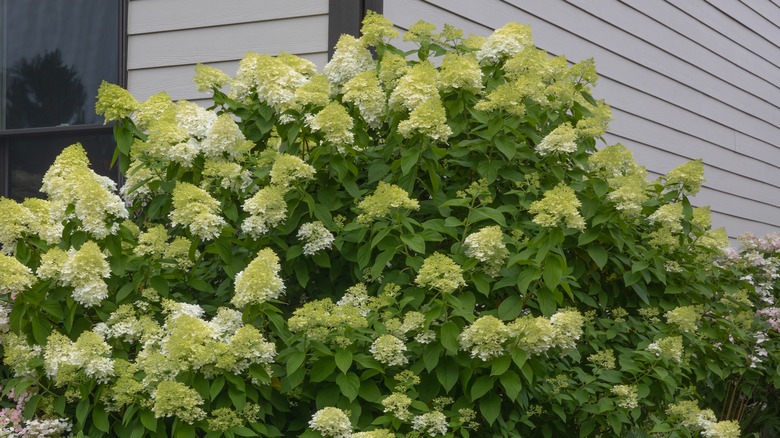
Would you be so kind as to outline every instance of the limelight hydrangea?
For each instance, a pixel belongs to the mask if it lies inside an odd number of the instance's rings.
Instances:
[[[42,356],[42,350],[41,346],[28,344],[25,338],[16,334],[11,332],[3,334],[0,338],[4,351],[2,362],[11,369],[15,377],[32,377],[37,375],[36,367],[36,363]]]
[[[489,226],[467,236],[464,242],[464,246],[466,247],[465,254],[469,257],[475,258],[485,264],[486,272],[490,275],[495,277],[503,266],[510,254],[503,241],[503,234],[499,226]]]
[[[19,262],[16,258],[8,256],[4,254],[0,254],[0,293],[4,294],[9,293],[13,296],[32,286],[37,280],[35,276],[29,268]]]
[[[409,421],[414,417],[409,410],[412,400],[406,394],[395,392],[382,400],[383,410],[386,413],[394,416],[402,421]]]
[[[634,173],[638,166],[635,161],[632,152],[620,143],[606,147],[592,154],[588,158],[589,167],[591,171],[595,172],[606,179],[613,177],[631,174]]]
[[[676,201],[675,203],[665,204],[661,206],[647,218],[653,223],[659,224],[664,228],[673,233],[677,233],[682,231],[683,205]]]
[[[647,172],[644,167],[638,167],[631,173],[625,175],[617,176],[608,179],[608,183],[611,189],[607,196],[610,201],[615,203],[615,207],[629,217],[637,217],[641,211],[643,203],[647,201],[650,197],[646,190],[647,186]]]
[[[169,215],[172,225],[181,225],[187,227],[193,235],[197,236],[204,240],[210,240],[218,237],[226,221],[218,214],[221,204],[206,191],[189,183],[180,182],[175,185],[172,196],[173,207]]]
[[[390,107],[396,109],[405,109],[411,111],[433,97],[438,96],[438,90],[436,80],[436,70],[430,62],[425,61],[418,64],[413,67],[400,79],[390,95],[389,102]]]
[[[462,274],[462,268],[450,258],[440,253],[435,253],[424,260],[422,265],[414,281],[416,285],[436,290],[442,293],[451,293],[466,284]]]
[[[554,336],[552,327],[549,320],[543,317],[538,317],[524,316],[513,321],[508,327],[511,332],[513,338],[515,338],[517,347],[533,355],[538,355],[544,353],[554,346]]]
[[[392,432],[386,429],[374,429],[376,430],[361,432],[354,433],[350,436],[353,438],[395,438],[396,435]]]
[[[122,200],[114,193],[115,183],[107,177],[100,176],[90,169],[86,153],[81,144],[77,143],[64,149],[43,177],[42,192],[48,194],[51,205],[50,213],[53,222],[58,223],[71,219],[71,215],[67,213],[69,205],[73,205],[75,217],[81,222],[81,228],[96,238],[101,239],[116,231],[117,227],[112,221],[116,219],[124,219],[128,217],[128,213]]]
[[[543,227],[551,228],[563,224],[567,227],[580,230],[585,230],[585,222],[578,209],[581,205],[573,189],[561,183],[554,188],[545,192],[542,199],[533,202],[529,210],[534,215],[533,222]]]
[[[331,94],[330,85],[327,78],[324,74],[317,74],[310,80],[295,91],[294,102],[292,106],[298,108],[309,105],[317,107],[324,107],[329,103]]]
[[[335,239],[332,233],[319,221],[302,224],[297,233],[298,239],[304,241],[303,252],[306,255],[313,255],[319,251],[331,248],[332,245]]]
[[[285,286],[279,274],[281,268],[278,257],[273,250],[267,248],[260,251],[253,261],[242,271],[236,275],[235,284],[235,294],[231,302],[236,307],[241,308],[251,304],[260,304],[266,301],[279,298],[285,292]]]
[[[233,335],[229,339],[227,344],[230,355],[234,357],[234,364],[228,370],[237,374],[244,372],[253,364],[261,364],[266,365],[272,363],[276,355],[276,349],[275,344],[268,342],[256,328],[250,325],[246,325],[237,329]]]
[[[300,158],[293,155],[283,153],[276,156],[270,172],[271,183],[285,188],[289,187],[297,181],[304,180],[309,180],[313,179],[315,173],[315,169]]]
[[[94,379],[100,383],[105,383],[114,375],[113,362],[111,358],[111,347],[97,334],[91,331],[84,331],[74,343],[65,336],[55,331],[48,338],[43,352],[45,372],[58,386],[62,386],[79,382],[81,373],[88,378]]]
[[[134,249],[134,253],[139,256],[144,256],[149,255],[155,257],[160,257],[164,254],[167,247],[168,233],[164,225],[158,224],[148,229],[140,234],[138,238],[138,244]]]
[[[439,411],[433,411],[421,415],[415,416],[412,421],[412,429],[419,432],[426,433],[431,436],[435,436],[440,435],[445,436],[448,431],[448,424],[445,415]]]
[[[444,92],[454,90],[463,90],[472,93],[477,94],[481,92],[484,86],[482,80],[482,71],[477,60],[471,55],[461,55],[453,53],[448,53],[444,58],[436,77],[438,89]]]
[[[305,333],[308,338],[323,341],[331,334],[340,334],[347,329],[358,329],[367,327],[368,323],[361,308],[351,305],[335,305],[331,299],[327,298],[306,303],[294,311],[293,316],[287,321],[289,330],[293,333]]]
[[[577,137],[577,131],[567,122],[558,126],[552,131],[536,146],[536,150],[543,156],[556,153],[571,153],[576,151],[577,147],[576,141]]]
[[[352,435],[352,425],[346,413],[340,409],[333,407],[326,407],[319,410],[314,414],[309,422],[309,427],[327,437],[340,438],[350,438]]]
[[[38,237],[50,244],[54,244],[60,241],[64,227],[62,223],[54,219],[51,214],[52,207],[52,203],[46,200],[35,198],[27,198],[22,203],[32,214],[32,219],[27,225],[30,231],[38,235]]]
[[[189,135],[198,139],[202,139],[206,138],[212,126],[217,120],[218,116],[213,112],[206,109],[192,102],[182,100],[177,103],[175,108],[176,112],[175,119],[181,129],[182,129]]]
[[[65,284],[74,288],[72,295],[74,300],[86,307],[98,306],[108,295],[108,287],[103,278],[109,278],[111,272],[106,257],[95,242],[89,241],[83,244],[79,250],[72,248],[67,252],[68,257],[62,266],[60,277]]]
[[[214,159],[222,159],[225,154],[231,158],[237,158],[245,153],[255,145],[250,141],[246,140],[239,127],[229,114],[222,114],[212,123],[205,138],[200,145],[202,152],[206,157]]]
[[[492,91],[481,101],[477,103],[473,108],[487,112],[500,111],[506,111],[508,114],[521,117],[525,115],[526,108],[523,102],[527,97],[540,102],[544,97],[544,84],[536,77],[522,77],[516,80],[501,84]]]
[[[533,45],[531,33],[531,27],[512,22],[499,29],[495,30],[476,54],[477,59],[482,63],[495,63],[522,51],[526,48]]]
[[[68,254],[58,247],[54,247],[41,255],[41,262],[36,272],[36,275],[43,280],[53,280],[58,284],[65,284],[61,278],[61,273],[65,264],[68,260]]]
[[[688,195],[694,195],[699,192],[702,184],[705,180],[704,175],[704,167],[702,159],[697,159],[679,166],[669,172],[663,177],[666,183],[666,187],[680,191]]]
[[[368,71],[375,68],[373,57],[363,42],[348,34],[342,34],[336,44],[334,53],[331,59],[324,67],[324,72],[327,76],[330,83],[339,87],[362,72]]]
[[[187,143],[189,139],[187,132],[176,124],[173,114],[169,117],[159,119],[154,121],[147,130],[148,137],[146,143],[135,143],[131,149],[132,154],[137,145],[143,144],[142,154],[155,159],[163,161],[170,161],[183,162],[187,164],[187,157],[191,161],[194,156],[190,151],[182,150],[181,146]]]
[[[284,198],[285,191],[283,187],[271,185],[260,190],[243,204],[243,209],[252,215],[245,219],[242,225],[242,230],[254,237],[259,237],[284,221],[287,216],[287,204]]]
[[[583,333],[583,326],[585,322],[585,317],[579,311],[568,309],[557,312],[550,317],[550,323],[553,329],[554,341],[556,347],[566,349],[573,349],[576,343],[581,337]]]
[[[343,154],[346,150],[345,146],[354,144],[354,135],[352,131],[354,122],[344,106],[336,102],[332,102],[315,115],[307,115],[306,122],[314,132],[321,131],[326,141],[336,146],[339,153]]]
[[[399,80],[410,70],[406,58],[394,53],[389,52],[384,54],[379,64],[379,78],[386,91],[390,91],[395,90]]]
[[[258,98],[278,111],[283,111],[288,104],[294,99],[296,89],[306,83],[308,79],[299,69],[308,73],[312,69],[303,67],[300,63],[295,63],[286,57],[280,58],[250,52],[240,61],[239,68],[230,86],[229,97],[247,102],[252,93],[256,92]]]
[[[683,427],[690,428],[701,431],[701,435],[708,438],[737,438],[742,437],[739,423],[735,421],[722,421],[718,422],[713,411],[709,409],[700,409],[695,401],[683,401],[670,405],[667,409],[667,413],[670,417],[678,419]]]
[[[601,137],[606,133],[609,122],[613,119],[610,107],[602,100],[599,100],[595,106],[589,104],[586,106],[592,114],[588,117],[584,117],[577,122],[576,127],[579,137]]]
[[[701,319],[703,312],[702,306],[681,306],[669,311],[665,315],[668,323],[677,326],[682,333],[692,333],[696,332],[699,320]]]
[[[602,350],[588,356],[587,359],[597,367],[603,369],[607,370],[614,369],[616,364],[615,358],[614,354],[612,350]]]
[[[34,220],[33,213],[23,205],[11,199],[5,198],[0,198],[0,209],[3,213],[0,216],[0,245],[4,254],[10,255],[15,252],[16,245],[16,241],[21,238],[23,234],[29,231],[28,225]]]
[[[510,336],[511,332],[503,322],[494,316],[485,316],[478,319],[472,324],[463,330],[459,337],[460,349],[470,351],[472,358],[478,357],[484,361],[503,355],[506,351],[503,345]]]
[[[159,180],[159,177],[152,172],[149,168],[140,161],[133,161],[130,165],[126,175],[125,183],[120,190],[121,195],[129,204],[133,204],[138,200],[149,200],[153,195],[149,185],[150,182]],[[158,194],[162,191],[158,189],[154,194]]]
[[[618,406],[622,407],[626,409],[633,409],[639,406],[638,394],[636,386],[632,385],[616,385],[612,387],[611,391],[614,395],[618,397]]]
[[[174,416],[187,423],[192,424],[204,418],[206,414],[200,406],[205,402],[195,389],[189,387],[181,383],[173,381],[163,381],[157,387],[152,396],[153,404],[151,409],[156,418],[161,418]]]
[[[390,39],[397,38],[399,35],[398,31],[394,29],[392,22],[382,15],[369,10],[363,20],[361,30],[361,35],[360,42],[367,46],[376,46],[382,43],[387,43]]]
[[[132,116],[132,119],[139,129],[145,129],[153,125],[155,121],[162,119],[167,112],[174,109],[174,104],[168,94],[163,91],[151,96],[142,104],[139,107]]]
[[[646,348],[647,350],[653,353],[658,357],[663,358],[678,363],[682,363],[684,350],[683,349],[682,336],[668,336],[660,339],[650,344]]]
[[[252,182],[252,177],[250,172],[237,163],[229,162],[217,161],[206,159],[204,163],[202,174],[203,179],[201,183],[202,188],[206,189],[214,183],[215,181],[219,187],[236,192],[246,189]]]
[[[195,68],[195,75],[193,80],[196,85],[197,92],[208,92],[214,89],[220,89],[230,81],[230,76],[216,68],[206,65],[198,63]]]
[[[374,194],[366,197],[358,204],[357,208],[363,211],[356,219],[358,223],[368,224],[379,218],[387,216],[394,209],[419,210],[419,201],[410,199],[408,193],[398,186],[380,181]]]
[[[419,133],[427,136],[436,141],[446,141],[452,134],[452,130],[447,124],[446,111],[440,99],[436,95],[428,99],[412,110],[408,119],[399,123],[397,131],[407,139],[414,133]]]
[[[361,115],[368,125],[374,128],[381,126],[381,117],[385,114],[386,102],[385,94],[381,87],[374,70],[364,72],[356,76],[344,84],[343,101],[354,104],[359,110]]]
[[[103,80],[98,90],[97,101],[95,109],[97,114],[105,117],[105,124],[109,121],[118,121],[128,116],[139,108],[140,104],[128,91],[117,85],[111,84]]]
[[[167,246],[163,256],[164,259],[173,260],[176,266],[180,269],[184,270],[188,269],[194,265],[194,261],[189,258],[189,253],[192,242],[188,239],[181,236],[177,236]],[[193,256],[198,257],[200,253],[197,250]]]
[[[429,42],[436,38],[435,32],[436,28],[434,24],[421,20],[420,20],[410,26],[405,34],[404,33],[403,41],[408,41],[418,43],[422,43]]]
[[[382,335],[374,341],[370,348],[370,351],[375,359],[387,366],[404,365],[408,363],[408,359],[404,354],[407,349],[403,341],[395,336],[391,335]]]

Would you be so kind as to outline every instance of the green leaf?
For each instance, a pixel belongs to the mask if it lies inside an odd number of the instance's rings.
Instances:
[[[168,282],[164,277],[158,275],[150,278],[150,285],[159,293],[164,296],[168,296],[170,290]]]
[[[292,374],[302,366],[305,360],[306,354],[304,351],[295,350],[287,357],[286,370],[288,375]]]
[[[423,354],[423,361],[425,365],[427,371],[430,372],[438,365],[440,356],[442,351],[442,346],[438,343],[430,344],[424,349]]]
[[[420,254],[424,254],[426,249],[425,240],[421,235],[417,234],[401,234],[401,240],[411,249]]]
[[[508,370],[499,376],[499,380],[504,389],[505,393],[510,399],[514,402],[522,389],[522,384],[521,380],[519,376],[514,370]]]
[[[460,333],[460,329],[458,327],[455,323],[451,321],[447,321],[440,327],[441,342],[445,349],[452,354],[457,354],[459,348],[458,337]]]
[[[498,313],[498,317],[503,320],[506,321],[512,320],[518,317],[522,311],[522,297],[516,295],[512,295],[503,300],[499,306],[497,311]]]
[[[501,375],[508,370],[510,366],[512,361],[509,356],[500,356],[492,360],[491,373],[494,376]]]
[[[472,402],[480,398],[494,388],[495,381],[494,377],[488,376],[481,376],[475,380],[471,387],[470,393]]]
[[[336,378],[336,382],[343,395],[347,397],[349,401],[353,401],[358,395],[360,386],[360,378],[355,374],[351,372],[345,374],[339,374]]]
[[[225,380],[223,376],[219,376],[211,383],[209,391],[209,395],[211,400],[215,400],[221,391],[225,384]]]
[[[78,423],[83,426],[85,424],[90,408],[90,404],[88,399],[84,398],[76,405],[76,418]]]
[[[608,252],[602,247],[596,244],[588,246],[587,251],[592,260],[593,260],[600,269],[603,269],[607,262],[608,258]]]
[[[436,374],[438,380],[444,388],[448,393],[457,382],[459,377],[459,368],[456,362],[452,360],[444,360],[436,369]]]
[[[142,424],[146,429],[156,433],[157,427],[157,420],[152,412],[148,410],[143,410],[140,414],[140,419]]]
[[[505,155],[508,160],[510,160],[515,157],[517,145],[509,136],[503,135],[499,135],[495,137],[494,141],[497,148],[501,153]]]
[[[559,285],[562,277],[565,264],[559,256],[555,255],[550,255],[545,259],[543,272],[542,276],[546,286],[552,291]]]
[[[335,362],[337,366],[341,371],[342,373],[346,374],[349,370],[351,366],[352,362],[353,355],[351,351],[346,349],[342,349],[337,351],[335,355]]]
[[[31,397],[26,403],[24,407],[23,414],[24,418],[29,419],[33,418],[37,410],[38,405],[42,397],[40,394],[38,394]]]
[[[494,423],[498,417],[500,413],[501,404],[500,399],[495,392],[491,392],[490,394],[482,399],[479,404],[480,411],[485,419],[486,419],[491,426]]]
[[[336,366],[333,357],[329,356],[328,357],[324,357],[319,360],[312,365],[310,376],[311,381],[315,383],[323,381],[333,374],[335,370]]]
[[[100,405],[96,405],[92,412],[92,419],[93,423],[97,429],[103,432],[109,432],[110,428],[110,425],[107,412]]]

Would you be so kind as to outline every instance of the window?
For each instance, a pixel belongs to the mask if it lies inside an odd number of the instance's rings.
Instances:
[[[0,0],[0,195],[20,199],[39,195],[42,176],[62,149],[75,142],[81,142],[87,151],[94,169],[101,174],[117,178],[117,169],[108,169],[114,146],[111,126],[103,126],[103,120],[94,111],[96,92],[102,80],[124,85],[125,69],[124,55],[126,0]]]

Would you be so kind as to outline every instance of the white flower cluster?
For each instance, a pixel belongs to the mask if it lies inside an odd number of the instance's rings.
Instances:
[[[299,229],[297,235],[298,239],[304,241],[303,253],[306,255],[312,255],[322,250],[329,249],[335,240],[333,234],[319,221],[304,223]]]
[[[338,438],[350,438],[352,435],[352,426],[348,415],[340,409],[333,407],[326,407],[319,410],[314,414],[309,422],[309,427],[327,437]]]
[[[108,286],[103,279],[110,276],[111,272],[106,257],[95,242],[89,241],[84,243],[80,249],[76,250],[72,248],[67,251],[67,258],[62,265],[58,278],[64,284],[74,288],[72,295],[74,300],[87,307],[99,305],[102,301],[108,297]]]
[[[231,302],[235,306],[241,308],[251,304],[259,304],[269,300],[276,299],[284,293],[285,289],[284,283],[279,275],[281,268],[278,257],[272,249],[267,248],[260,251],[254,260],[242,271],[236,275],[235,284],[235,294]]]
[[[77,373],[82,372],[86,377],[95,379],[98,383],[106,383],[114,375],[113,360],[111,356],[111,348],[102,337],[92,331],[84,331],[74,343],[65,336],[57,332],[53,332],[49,337],[44,348],[44,364],[47,375],[59,386],[80,381]]]
[[[415,416],[412,421],[412,429],[433,436],[441,435],[444,436],[448,433],[448,425],[446,417],[441,411],[433,411],[421,415]]]
[[[387,366],[404,365],[408,363],[408,359],[404,354],[407,350],[406,346],[402,340],[393,335],[385,334],[376,339],[370,347],[370,351],[375,359]]]

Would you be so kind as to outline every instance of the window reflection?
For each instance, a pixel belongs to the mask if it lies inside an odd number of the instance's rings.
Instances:
[[[118,83],[117,48],[119,44],[118,17],[119,2],[102,0],[0,0],[0,19],[0,70],[4,85],[0,97],[0,129],[10,129],[85,124],[100,124],[104,121],[94,113],[95,96],[102,79]]]

